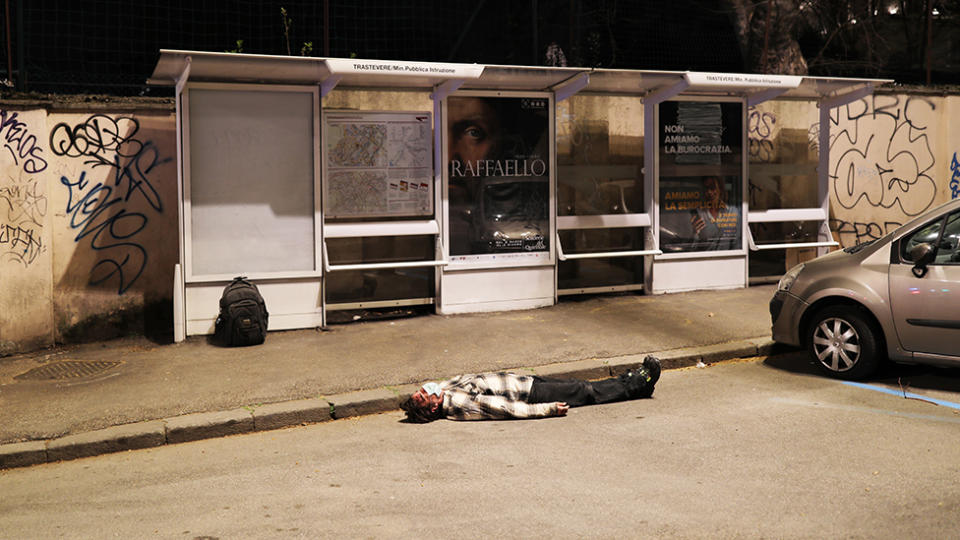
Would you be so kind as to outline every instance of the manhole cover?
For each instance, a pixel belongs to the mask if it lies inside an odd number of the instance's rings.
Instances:
[[[38,367],[16,376],[15,379],[22,380],[58,380],[80,378],[95,375],[103,372],[119,365],[122,362],[108,361],[94,361],[90,362],[82,361],[64,361],[49,364]]]

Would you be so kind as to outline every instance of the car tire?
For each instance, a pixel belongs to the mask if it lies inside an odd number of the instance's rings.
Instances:
[[[879,332],[875,331],[868,318],[858,308],[847,306],[832,306],[822,310],[813,317],[806,333],[808,351],[821,370],[832,377],[848,380],[858,380],[869,376],[875,372],[879,365],[882,346],[878,341]]]

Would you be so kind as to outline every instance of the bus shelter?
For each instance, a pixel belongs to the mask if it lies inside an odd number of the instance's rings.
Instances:
[[[150,83],[175,86],[179,176],[180,257],[174,284],[175,339],[213,332],[221,289],[235,276],[243,274],[257,283],[270,311],[270,330],[324,326],[329,311],[430,305],[443,314],[536,308],[554,304],[560,295],[637,290],[652,294],[700,289],[745,287],[749,284],[751,257],[802,249],[824,252],[835,245],[829,230],[828,174],[831,110],[870,95],[884,80],[714,73],[488,65],[278,56],[162,50]],[[814,130],[802,125],[803,141],[787,158],[752,161],[748,130],[764,123],[753,118],[758,104],[771,100],[812,104]]]

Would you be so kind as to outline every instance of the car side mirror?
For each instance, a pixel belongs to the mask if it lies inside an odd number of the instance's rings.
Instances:
[[[935,249],[928,243],[922,243],[913,247],[910,251],[910,256],[914,263],[912,270],[916,277],[921,278],[926,274],[928,270],[927,265],[933,261],[935,256]]]

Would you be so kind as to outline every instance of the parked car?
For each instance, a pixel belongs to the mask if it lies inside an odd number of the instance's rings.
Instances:
[[[548,250],[547,234],[549,230],[548,208],[549,200],[549,185],[547,177],[487,177],[482,179],[479,212],[472,214],[475,220],[474,227],[477,233],[474,243],[473,253],[494,253],[544,251]]]
[[[773,340],[805,348],[826,374],[843,379],[861,379],[870,376],[885,359],[906,363],[960,366],[960,203],[960,198],[937,207],[879,239],[830,253],[792,268],[780,279],[776,293],[770,302]]]

